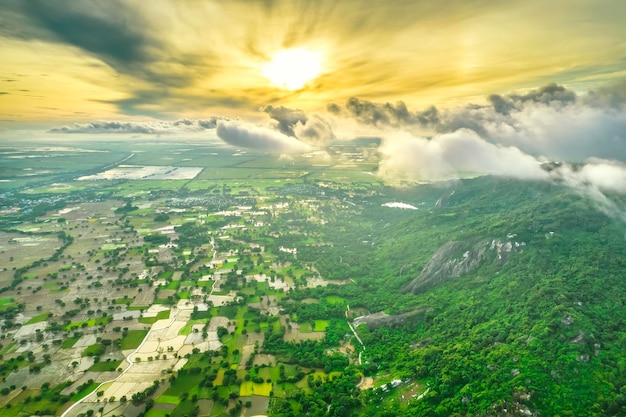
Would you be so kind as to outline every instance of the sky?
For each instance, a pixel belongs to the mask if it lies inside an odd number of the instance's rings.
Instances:
[[[58,123],[96,119],[167,119],[249,114],[258,117],[259,106],[280,105],[311,111],[323,110],[330,103],[344,103],[352,97],[378,102],[402,101],[415,108],[484,101],[486,95],[536,88],[553,82],[580,92],[626,76],[626,4],[620,0],[484,1],[480,0],[404,1],[222,1],[12,0],[2,0],[0,22],[0,85],[2,118],[20,123]],[[278,88],[263,75],[263,69],[279,51],[295,48],[308,50],[320,55],[320,73],[303,88],[295,91]]]
[[[537,167],[549,160],[603,167],[592,175],[577,168],[559,174],[583,183],[608,175],[615,180],[602,183],[602,188],[619,189],[626,149],[626,4],[623,0],[463,0],[423,1],[313,0],[309,1],[237,0],[222,1],[184,0],[0,0],[0,141],[30,131],[26,137],[61,136],[79,138],[91,135],[205,135],[235,147],[286,155],[322,150],[329,142],[363,136],[376,136],[382,138],[380,176],[413,180],[459,177],[466,171],[533,178],[544,178],[547,172]]]

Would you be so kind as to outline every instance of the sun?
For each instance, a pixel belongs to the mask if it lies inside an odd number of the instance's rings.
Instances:
[[[273,83],[277,87],[289,90],[298,90],[304,87],[310,81],[320,75],[322,69],[321,62],[321,54],[304,48],[294,48],[280,51],[276,53],[272,56],[272,60],[263,66],[263,75]]]

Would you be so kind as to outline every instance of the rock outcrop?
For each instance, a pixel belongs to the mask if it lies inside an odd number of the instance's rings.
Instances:
[[[508,240],[504,241],[500,239],[484,239],[471,242],[463,241],[453,241],[447,243],[437,250],[426,264],[418,277],[413,280],[404,288],[403,292],[417,293],[427,288],[441,283],[449,279],[457,278],[485,264],[492,262],[505,262],[511,253],[522,251],[525,243]]]

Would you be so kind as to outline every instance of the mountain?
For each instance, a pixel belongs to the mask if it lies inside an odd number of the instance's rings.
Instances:
[[[416,308],[432,308],[429,313],[399,327],[370,329],[361,337],[367,348],[365,356],[377,367],[404,381],[423,381],[429,384],[430,392],[420,401],[412,401],[398,409],[396,415],[623,415],[626,410],[626,339],[623,332],[626,324],[625,280],[626,262],[625,224],[603,213],[592,199],[562,185],[492,178],[479,178],[455,183],[438,192],[447,197],[446,204],[436,207],[435,188],[414,191],[413,196],[405,195],[409,202],[425,201],[424,209],[411,213],[404,213],[384,229],[374,258],[386,264],[387,272],[383,270],[371,297],[365,296],[360,305],[398,315]],[[386,306],[376,301],[390,291],[397,295]],[[623,205],[618,196],[609,196],[618,206]]]
[[[626,223],[607,215],[590,196],[560,184],[485,177],[403,190],[390,189],[367,201],[360,213],[335,221],[324,236],[333,243],[333,262],[319,264],[320,273],[341,272],[357,281],[357,287],[336,289],[350,301],[350,307],[369,317],[382,311],[385,325],[357,327],[366,349],[362,354],[368,375],[428,386],[428,394],[420,399],[395,402],[386,394],[375,400],[360,415],[437,416],[576,415],[597,416],[626,414],[626,341],[623,331],[626,325],[626,278]],[[400,210],[380,207],[389,200],[413,204],[419,210]],[[618,195],[606,196],[619,208],[625,205]],[[404,314],[418,310],[425,313],[406,318]]]

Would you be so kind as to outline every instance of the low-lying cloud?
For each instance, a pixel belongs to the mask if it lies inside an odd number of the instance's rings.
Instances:
[[[217,125],[217,136],[225,142],[235,147],[239,147],[272,153],[283,154],[291,154],[304,153],[310,151],[311,147],[295,138],[286,135],[277,131],[268,128],[260,127],[247,123],[236,121],[220,121]]]
[[[50,129],[50,133],[85,134],[148,134],[152,135],[157,134],[170,134],[190,132],[200,132],[215,129],[219,120],[224,120],[218,117],[211,117],[213,118],[196,120],[186,119],[181,119],[174,121],[148,121],[144,122],[130,121],[105,121],[79,122],[73,124]]]
[[[465,175],[482,175],[489,174],[531,179],[540,179],[547,178],[547,173],[541,167],[540,161],[514,147],[499,146],[484,140],[475,132],[469,129],[460,129],[455,132],[438,135],[431,138],[414,137],[407,135],[386,139],[380,149],[382,157],[379,172],[385,178],[395,180],[399,179],[421,181],[427,181],[449,179],[455,179]]]
[[[344,105],[330,104],[327,110],[333,115],[377,129],[379,134],[384,137],[388,131],[402,131],[425,137],[455,132],[461,129],[471,129],[488,142],[507,147],[514,147],[534,157],[558,161],[581,162],[593,157],[626,161],[626,81],[592,91],[580,96],[563,86],[552,84],[522,93],[501,95],[495,94],[487,96],[487,104],[471,104],[444,110],[431,107],[421,111],[410,111],[404,103],[376,103],[356,98],[349,98]]]
[[[626,194],[626,165],[612,160],[591,159],[582,166],[573,166],[569,164],[565,164],[550,172],[551,179],[561,182],[577,191],[578,193],[591,199],[599,210],[611,217],[620,219],[626,222],[626,212],[621,208],[607,195],[614,194]]]
[[[591,199],[598,208],[609,216],[626,220],[626,215],[610,195],[626,193],[626,82],[580,96],[562,86],[553,84],[521,94],[489,95],[487,105],[474,104],[436,112],[438,118],[429,118],[426,126],[423,121],[399,116],[394,119],[389,109],[400,110],[400,114],[420,114],[380,104],[368,104],[354,110],[354,101],[349,100],[344,109],[335,105],[330,112],[377,127],[383,140],[379,173],[386,180],[432,181],[490,174],[525,179],[539,179],[558,182]],[[435,134],[415,134],[416,128],[431,127]],[[541,166],[547,162],[560,162],[557,167],[548,171]],[[345,110],[353,108],[351,114]]]

